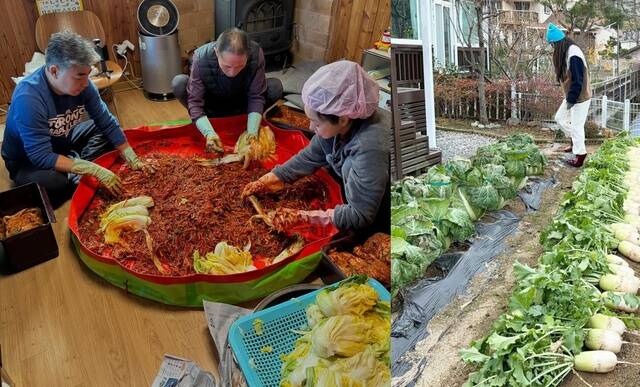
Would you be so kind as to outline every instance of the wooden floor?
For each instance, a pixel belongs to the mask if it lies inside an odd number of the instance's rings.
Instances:
[[[9,276],[0,276],[0,342],[3,366],[18,386],[150,386],[154,378],[165,352],[195,360],[205,370],[215,371],[215,351],[202,310],[170,307],[128,294],[103,280],[86,268],[76,255],[72,247],[67,222],[69,202],[56,211],[57,221],[54,228],[60,251],[59,257],[22,272]],[[115,93],[120,122],[124,128],[165,121],[188,118],[186,110],[176,101],[154,103],[146,100],[139,90]],[[0,169],[0,192],[11,187],[7,173],[3,165]]]

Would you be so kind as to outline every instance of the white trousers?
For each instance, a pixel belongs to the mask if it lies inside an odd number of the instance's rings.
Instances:
[[[590,99],[581,103],[574,104],[571,109],[567,109],[567,102],[565,98],[555,115],[555,121],[557,122],[564,134],[572,139],[573,146],[572,150],[574,154],[579,155],[586,154],[585,137],[585,130],[584,126],[587,118],[591,100]]]

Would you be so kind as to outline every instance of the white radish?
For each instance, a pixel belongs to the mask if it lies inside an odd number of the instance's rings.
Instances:
[[[595,350],[601,350],[610,351],[615,353],[619,353],[623,343],[620,335],[613,331],[602,329],[588,329],[585,339],[585,345],[588,349]]]
[[[634,215],[639,215],[640,209],[640,203],[637,202],[629,197],[624,201],[623,208],[625,214]]]
[[[635,313],[639,309],[638,305],[628,305],[624,298],[625,293],[619,292],[606,291],[602,293],[603,299],[606,306],[612,309],[629,313]],[[613,296],[616,296],[620,298],[620,301],[616,303],[613,299]]]
[[[578,371],[596,373],[607,373],[612,371],[617,364],[640,365],[640,363],[634,363],[623,361],[618,361],[616,354],[612,352],[604,350],[594,350],[592,351],[584,351],[574,357],[574,369]]]
[[[630,224],[636,227],[637,230],[640,229],[640,216],[637,215],[627,214],[624,217],[624,221],[628,224]]]
[[[624,322],[616,317],[608,316],[603,314],[597,313],[591,317],[586,326],[590,328],[603,329],[613,331],[621,335],[626,332],[626,326]]]
[[[609,351],[598,350],[594,351],[584,351],[574,357],[574,368],[579,371],[595,373],[607,373],[613,370],[617,363],[617,357],[615,353]]]
[[[634,171],[630,170],[625,174],[624,181],[628,183],[632,182],[637,183],[639,179],[637,171]]]
[[[637,196],[633,196],[639,194],[640,192],[640,188],[639,188],[635,185],[630,185],[630,187],[625,198],[624,202],[627,203],[631,203],[640,204],[640,202],[637,198]]]
[[[635,276],[635,272],[632,268],[628,266],[620,265],[609,263],[608,266],[610,270],[613,274],[619,275],[630,276]]]
[[[609,226],[613,232],[616,238],[620,241],[628,241],[636,245],[640,245],[640,235],[636,227],[632,225],[624,223],[614,223]]]
[[[626,214],[636,215],[640,215],[640,207],[629,207],[626,203],[623,208],[623,210],[625,213]]]
[[[626,257],[636,262],[640,262],[640,247],[628,241],[621,241],[617,247],[618,251]]]
[[[616,255],[612,254],[609,254],[605,256],[608,263],[613,264],[625,266],[629,266],[629,265],[625,259]]]
[[[628,192],[624,202],[623,204],[630,207],[639,207],[640,205],[640,201],[636,198],[638,198],[638,194],[640,194],[637,190],[633,189],[632,190]]]
[[[640,278],[633,276],[628,276],[613,274],[604,274],[600,279],[599,284],[600,288],[606,291],[612,291],[636,294],[640,286]]]

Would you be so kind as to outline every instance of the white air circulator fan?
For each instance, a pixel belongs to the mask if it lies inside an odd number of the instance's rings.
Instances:
[[[174,3],[169,0],[144,0],[138,5],[137,15],[139,30],[139,39],[140,57],[142,70],[143,88],[146,97],[152,100],[168,100],[174,98],[171,84],[173,77],[181,73],[180,46],[179,48],[178,33],[179,13]]]

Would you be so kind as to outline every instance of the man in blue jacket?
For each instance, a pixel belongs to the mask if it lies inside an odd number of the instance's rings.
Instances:
[[[113,194],[121,193],[121,183],[116,174],[90,161],[116,147],[131,169],[152,170],[140,160],[128,143],[119,124],[100,98],[98,90],[89,80],[90,67],[100,59],[91,43],[73,32],[65,31],[51,35],[46,52],[46,65],[19,82],[12,96],[1,152],[11,179],[18,185],[34,182],[45,188],[55,206],[59,205],[68,199],[81,175],[92,175]]]

